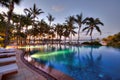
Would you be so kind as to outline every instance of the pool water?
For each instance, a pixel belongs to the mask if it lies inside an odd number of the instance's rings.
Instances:
[[[30,54],[30,56],[36,60],[38,62],[46,65],[47,66],[51,67],[60,71],[72,77],[73,77],[74,80],[120,80],[120,49],[116,48],[109,47],[103,46],[78,46],[80,47],[73,46],[55,45],[44,45],[42,46],[41,46],[32,50]]]

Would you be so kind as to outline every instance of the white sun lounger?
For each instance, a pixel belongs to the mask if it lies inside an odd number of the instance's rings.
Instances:
[[[14,56],[12,57],[4,58],[0,58],[0,66],[3,65],[10,64],[11,63],[15,63],[16,61],[16,57]]]
[[[16,52],[11,52],[9,53],[0,53],[0,57],[4,57],[15,56],[16,54]]]
[[[3,75],[14,74],[12,73],[17,73],[18,69],[18,68],[17,64],[13,63],[15,64],[11,64],[3,66],[0,67],[0,74],[2,78]]]
[[[0,53],[4,53],[13,52],[17,51],[14,49],[10,49],[0,48]]]

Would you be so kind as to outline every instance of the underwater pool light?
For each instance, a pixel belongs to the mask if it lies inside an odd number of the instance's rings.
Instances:
[[[71,50],[61,50],[59,51],[50,52],[42,53],[39,52],[32,55],[31,56],[31,57],[36,58],[44,57],[47,56],[45,57],[49,56],[53,56],[63,54],[68,54],[74,52]]]

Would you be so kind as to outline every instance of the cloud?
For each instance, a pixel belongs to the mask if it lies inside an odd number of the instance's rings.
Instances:
[[[57,6],[52,6],[52,10],[56,12],[60,12],[64,10],[64,7],[62,6],[55,5]]]

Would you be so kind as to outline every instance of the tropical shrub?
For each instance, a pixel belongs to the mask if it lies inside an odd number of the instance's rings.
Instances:
[[[102,46],[101,43],[97,42],[99,41],[94,41],[92,42],[84,42],[81,44],[86,45],[91,45]]]
[[[120,47],[120,32],[112,36],[108,36],[108,37],[103,39],[103,42],[104,40],[107,44],[107,46]]]

